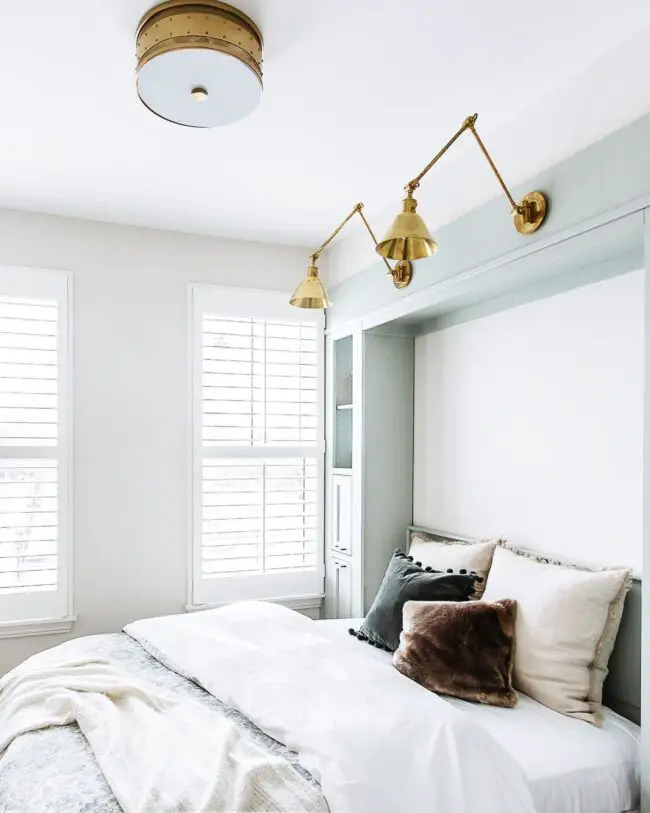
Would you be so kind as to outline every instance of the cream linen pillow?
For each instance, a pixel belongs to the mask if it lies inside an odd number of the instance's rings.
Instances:
[[[492,561],[494,550],[497,545],[501,544],[501,540],[489,540],[472,543],[446,538],[441,535],[431,535],[416,531],[413,535],[408,554],[425,567],[429,566],[435,570],[444,571],[451,569],[455,572],[465,570],[469,572],[475,572],[481,580],[476,583],[474,596],[477,600],[482,596]]]
[[[624,601],[630,579],[630,572],[624,569],[592,571],[575,566],[552,562],[536,555],[500,547],[496,549],[483,600],[491,602],[507,598],[516,600],[518,608],[515,631],[516,645],[513,686],[555,711],[599,725],[602,717],[602,688],[622,614]]]

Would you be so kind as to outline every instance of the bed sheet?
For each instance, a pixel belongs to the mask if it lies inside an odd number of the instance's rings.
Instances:
[[[471,703],[451,698],[444,699],[471,716],[517,759],[526,773],[538,813],[623,813],[638,808],[639,792],[639,757],[640,727],[606,708],[602,728],[560,714],[521,694],[514,710]],[[390,669],[392,655],[359,641],[347,634],[350,627],[358,629],[363,619],[337,619],[318,622],[321,627],[328,630],[337,638],[347,638],[350,646],[363,647],[369,657],[383,660]]]

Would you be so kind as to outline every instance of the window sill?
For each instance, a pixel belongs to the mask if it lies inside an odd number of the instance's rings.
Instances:
[[[325,594],[317,595],[267,599],[264,600],[280,604],[290,609],[298,610],[315,609],[320,609]],[[200,604],[187,603],[184,607],[186,612],[195,612],[205,610],[218,608],[234,602],[220,602],[222,603]]]
[[[23,621],[7,622],[0,622],[0,639],[35,636],[66,633],[70,631],[76,619],[76,615],[72,615],[64,618],[56,619],[36,619]]]

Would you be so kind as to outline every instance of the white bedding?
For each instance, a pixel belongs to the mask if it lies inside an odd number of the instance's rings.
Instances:
[[[519,763],[525,771],[538,813],[621,813],[632,810],[639,804],[639,754],[640,728],[611,711],[606,709],[603,727],[599,728],[579,720],[569,718],[548,709],[532,699],[520,695],[519,703],[513,710],[479,705],[445,697],[446,702],[462,710],[493,736]],[[349,636],[346,630],[359,627],[361,619],[340,619],[317,622],[320,628],[328,631],[338,640],[348,639],[350,646],[362,650],[369,659],[384,663],[391,669],[391,654],[359,642]]]
[[[126,626],[125,631],[164,663],[191,677],[226,704],[237,708],[264,731],[298,753],[301,762],[319,781],[332,813],[475,813],[479,798],[481,813],[534,813],[533,801],[521,766],[483,728],[466,715],[381,662],[367,658],[361,645],[352,650],[340,637],[307,618],[278,605],[244,602],[200,613],[145,620]]]

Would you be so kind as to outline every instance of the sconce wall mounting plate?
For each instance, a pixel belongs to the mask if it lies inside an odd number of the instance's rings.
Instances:
[[[545,196],[540,192],[534,192],[526,194],[520,202],[519,208],[514,215],[514,224],[517,231],[521,234],[525,235],[530,234],[537,230],[542,224],[546,216],[547,208],[547,204]]]

